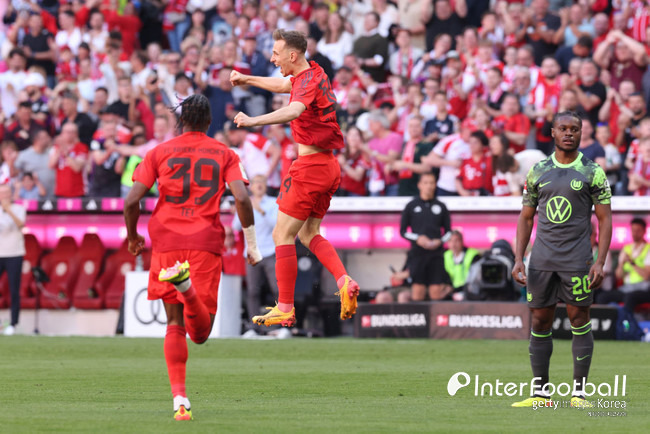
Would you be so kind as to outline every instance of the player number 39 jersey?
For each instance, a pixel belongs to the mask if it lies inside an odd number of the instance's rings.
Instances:
[[[575,161],[569,164],[562,164],[557,161],[554,154],[533,166],[528,174],[523,194],[523,205],[538,208],[538,226],[530,260],[530,268],[545,271],[569,271],[582,270],[594,263],[590,241],[591,231],[591,215],[592,205],[606,205],[611,203],[611,191],[605,173],[599,165],[579,153]]]
[[[160,252],[185,249],[209,251],[220,255],[223,244],[224,232],[219,215],[220,200],[227,184],[237,180],[248,182],[239,158],[234,152],[225,145],[199,132],[188,132],[157,146],[147,153],[143,161],[134,172],[133,180],[138,181],[150,188],[157,179],[160,196],[149,223],[149,232],[151,236],[153,250]]]

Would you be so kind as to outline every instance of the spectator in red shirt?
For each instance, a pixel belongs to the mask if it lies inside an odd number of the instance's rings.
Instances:
[[[612,139],[616,138],[618,134],[618,122],[621,112],[630,115],[628,101],[629,97],[637,91],[636,86],[632,80],[628,79],[625,79],[620,83],[618,91],[610,87],[607,90],[607,97],[600,109],[598,117],[600,122],[609,124]]]
[[[550,137],[542,135],[542,128],[544,124],[547,111],[551,111],[557,113],[562,88],[559,76],[560,70],[560,66],[555,58],[548,56],[543,60],[537,85],[531,91],[528,101],[528,105],[525,109],[526,113],[530,118],[535,120],[537,148],[549,155],[554,146]]]
[[[515,153],[519,152],[525,149],[527,140],[530,130],[530,120],[521,111],[518,98],[514,95],[508,93],[503,100],[502,109],[503,114],[493,120],[493,129],[498,134],[502,133],[508,138]]]
[[[595,15],[593,19],[594,33],[595,31],[593,42],[593,49],[596,50],[601,43],[605,40],[608,34],[609,30],[609,18],[607,14],[601,12]]]
[[[75,83],[78,78],[80,70],[79,68],[79,64],[75,58],[69,46],[60,47],[60,52],[55,71],[57,80],[59,82],[66,81]]]
[[[629,179],[628,190],[636,196],[650,196],[650,138],[643,138],[639,145],[639,155],[633,167],[629,172]]]
[[[643,44],[626,35],[622,32],[617,30],[611,30],[603,43],[599,45],[593,56],[594,61],[602,68],[609,71],[611,75],[610,86],[618,91],[621,81],[627,78],[632,79],[637,86],[640,87],[643,75],[650,59]]]
[[[470,134],[469,145],[471,154],[470,158],[464,159],[461,164],[458,175],[456,179],[456,185],[457,191],[460,196],[483,196],[490,195],[492,191],[492,157],[486,152],[489,141],[486,135],[481,131],[476,131]]]
[[[87,161],[88,153],[88,147],[79,141],[77,124],[70,122],[66,122],[62,128],[61,134],[56,138],[56,142],[50,153],[49,167],[56,170],[56,178],[55,195],[58,197],[82,197],[85,193],[83,171]]]
[[[135,49],[139,47],[138,33],[142,25],[135,8],[132,2],[125,2],[123,15],[119,15],[116,11],[111,9],[107,6],[102,5],[102,10],[105,18],[110,30],[118,30],[122,36],[123,48],[126,55],[130,56]]]
[[[361,132],[357,127],[351,126],[348,130],[346,136],[346,147],[345,152],[338,155],[338,160],[341,167],[341,181],[339,189],[339,193],[346,196],[367,196],[368,192],[367,187],[368,177],[367,175],[371,167],[367,158],[362,151],[363,140]]]

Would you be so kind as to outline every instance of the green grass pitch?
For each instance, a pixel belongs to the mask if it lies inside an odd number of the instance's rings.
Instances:
[[[421,340],[295,339],[280,341],[211,340],[200,347],[189,342],[188,391],[195,420],[189,423],[172,421],[171,399],[163,355],[163,339],[13,337],[0,337],[0,433],[43,432],[132,432],[137,433],[200,432],[356,433],[361,432],[585,432],[646,432],[650,424],[649,397],[650,389],[650,344],[623,342],[596,342],[590,381],[612,383],[614,374],[627,375],[627,397],[627,402],[626,417],[590,416],[587,411],[569,408],[532,410],[509,407],[519,397],[475,397],[471,386],[460,390],[453,398],[447,394],[447,383],[452,374],[462,370],[485,381],[523,382],[531,379],[526,341],[461,341]],[[571,380],[571,342],[556,340],[551,365],[551,380],[558,383]]]

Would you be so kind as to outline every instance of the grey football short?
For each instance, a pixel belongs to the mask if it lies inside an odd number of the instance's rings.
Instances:
[[[527,275],[527,298],[528,306],[532,308],[540,308],[555,305],[559,301],[576,306],[590,306],[593,302],[593,290],[589,289],[588,269],[580,271],[546,271],[531,269],[529,268]]]

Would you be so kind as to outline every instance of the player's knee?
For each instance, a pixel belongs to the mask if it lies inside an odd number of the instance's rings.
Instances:
[[[320,227],[315,225],[305,224],[298,233],[298,237],[303,245],[308,248],[309,248],[312,241],[320,232]]]
[[[199,345],[204,343],[208,340],[209,336],[209,335],[205,334],[207,335],[194,336],[190,336],[190,338],[194,343]]]
[[[538,332],[543,332],[549,330],[552,326],[553,319],[544,318],[538,317],[533,317],[531,321],[531,327],[533,331]]]
[[[309,248],[311,242],[316,235],[315,233],[309,233],[311,232],[301,230],[298,234],[298,237],[300,241],[305,247]]]

